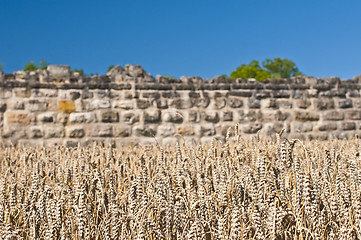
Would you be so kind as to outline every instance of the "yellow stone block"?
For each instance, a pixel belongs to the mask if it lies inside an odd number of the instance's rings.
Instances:
[[[74,112],[75,110],[75,102],[71,101],[59,101],[58,104],[58,110],[61,111],[68,113]]]

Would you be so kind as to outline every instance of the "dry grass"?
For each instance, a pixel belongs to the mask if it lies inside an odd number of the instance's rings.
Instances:
[[[64,147],[27,149],[7,148],[0,149],[1,168],[0,191],[0,239],[361,239],[361,163],[360,159],[361,143],[359,139],[303,142],[278,138],[244,141],[229,131],[226,144],[215,142],[211,145],[187,147],[183,146],[159,147],[126,147],[118,149],[97,146],[69,149]]]

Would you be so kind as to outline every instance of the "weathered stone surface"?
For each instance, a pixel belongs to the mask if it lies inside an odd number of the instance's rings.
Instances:
[[[176,131],[174,125],[172,124],[161,124],[163,125],[159,125],[157,131],[158,134],[163,137],[172,136],[174,135]]]
[[[317,107],[317,109],[321,110],[334,109],[335,106],[334,103],[333,99],[319,99],[315,101],[314,105],[318,106]]]
[[[355,122],[341,122],[341,126],[340,126],[342,130],[347,131],[351,130],[355,130],[356,129],[356,125]]]
[[[5,117],[8,124],[14,124],[29,125],[32,120],[32,116],[26,112],[6,112],[5,115],[7,117]]]
[[[119,117],[118,112],[109,110],[101,112],[101,121],[105,123],[110,123],[119,122]]]
[[[314,112],[304,111],[296,111],[295,114],[295,120],[300,121],[318,121],[319,119],[319,114]]]
[[[273,91],[272,94],[273,97],[276,98],[290,98],[290,92],[288,91]]]
[[[311,101],[306,99],[301,99],[296,101],[296,105],[297,107],[303,109],[307,109],[310,105],[311,107]]]
[[[182,125],[177,127],[177,134],[178,134],[182,136],[191,136],[195,134],[195,131],[193,126],[189,125]]]
[[[197,125],[194,127],[195,131],[198,136],[212,136],[216,134],[216,130],[213,124],[200,124],[202,125]]]
[[[5,112],[7,108],[7,104],[6,104],[5,100],[1,100],[0,98],[0,112]]]
[[[137,108],[141,109],[145,109],[151,106],[149,105],[151,104],[149,100],[147,100],[137,99],[136,102]]]
[[[199,122],[200,120],[200,113],[197,111],[193,110],[189,110],[188,113],[188,121],[191,122]]]
[[[48,65],[47,68],[48,73],[49,71],[49,76],[54,79],[59,80],[64,79],[68,79],[70,76],[70,66],[62,65]]]
[[[349,120],[361,120],[361,110],[347,110],[349,111],[345,112],[345,118]]]
[[[223,114],[223,121],[233,121],[233,112],[231,111],[224,111]]]
[[[175,100],[171,100],[169,105],[172,107],[174,107],[178,109],[187,109],[192,107],[193,105],[191,101],[189,100],[191,99],[173,99]]]
[[[48,101],[45,100],[31,99],[26,103],[26,109],[32,112],[45,111],[47,110],[48,106]]]
[[[229,106],[232,108],[239,108],[243,106],[243,102],[242,99],[234,97],[230,97],[229,100]]]
[[[58,104],[58,110],[63,112],[70,113],[75,111],[76,110],[75,103],[74,101],[59,101]]]
[[[19,99],[15,98],[17,99],[12,99],[8,100],[8,109],[19,110],[24,110],[25,108],[25,101],[23,99]]]
[[[263,126],[262,131],[266,133],[266,135],[270,136],[271,135],[275,135],[273,134],[280,133],[284,128],[284,124],[281,122],[276,122],[272,123],[265,123]],[[286,131],[287,133],[287,128]],[[288,130],[289,132],[289,129]]]
[[[277,98],[276,103],[277,108],[286,109],[291,109],[293,106],[292,101],[288,99],[278,99]]]
[[[101,99],[96,99],[91,101],[92,109],[108,109],[112,106],[111,105],[109,100]]]
[[[335,110],[331,111],[329,111],[325,113],[324,112],[323,119],[326,120],[339,121],[344,119],[344,114],[342,112]]]
[[[148,126],[144,126],[140,125],[138,126],[134,126],[132,132],[133,132],[135,136],[152,137],[154,137],[156,134],[156,132],[155,128]]]
[[[13,90],[13,95],[18,98],[28,98],[31,96],[31,92],[30,89],[22,88],[16,88],[14,89]]]
[[[277,111],[274,115],[275,120],[278,121],[284,121],[290,119],[291,116],[290,113],[281,111]]]
[[[43,112],[45,113],[41,113],[37,115],[37,121],[43,123],[48,123],[55,122],[53,121],[57,118],[55,118],[55,112]]]
[[[243,133],[252,134],[256,133],[260,130],[262,129],[262,124],[260,123],[252,123],[244,125],[241,128]]]
[[[191,102],[193,106],[200,108],[207,108],[210,102],[210,99],[208,98],[191,98]]]
[[[161,111],[157,110],[152,110],[154,111],[148,111],[144,112],[144,122],[147,123],[158,123],[161,119]]]
[[[83,128],[83,126],[67,126],[65,129],[66,135],[67,137],[72,138],[81,138],[85,136],[85,132]]]
[[[127,110],[135,108],[134,107],[134,101],[132,100],[119,100],[117,101],[112,101],[113,108],[118,108]]]
[[[249,100],[249,105],[248,103],[249,108],[257,109],[261,107],[261,103],[260,100],[251,98]]]
[[[122,112],[122,122],[126,123],[127,124],[131,125],[137,122],[139,122],[139,114],[131,111],[125,111],[127,112]]]
[[[214,105],[216,109],[223,109],[226,105],[227,101],[226,98],[220,97],[216,98],[214,101]]]
[[[238,122],[253,122],[258,120],[258,121],[262,120],[262,113],[260,111],[250,110],[248,111],[238,111]]]
[[[160,93],[158,92],[143,92],[142,94],[143,98],[159,99],[160,97]]]
[[[29,138],[42,138],[44,135],[43,127],[41,126],[29,126],[29,128],[27,128],[27,134]]]
[[[166,111],[168,112],[164,112],[163,117],[163,121],[168,122],[178,123],[182,123],[184,119],[184,116],[182,114],[177,111]]]
[[[112,137],[113,135],[113,131],[112,126],[108,125],[92,124],[91,125],[87,125],[85,128],[86,132],[87,132],[88,136],[95,137]]]
[[[352,102],[352,100],[350,99],[340,99],[338,102],[340,108],[351,108],[353,107]]]
[[[292,131],[295,132],[309,132],[313,130],[313,124],[310,122],[293,122],[291,125]]]
[[[96,116],[94,112],[84,112],[80,113],[70,113],[69,118],[69,122],[72,123],[87,123],[96,122],[97,120]]]
[[[58,96],[58,92],[57,89],[39,89],[35,88],[37,89],[31,89],[31,96],[32,98],[47,97],[56,97]]]
[[[318,128],[319,131],[332,131],[337,130],[337,123],[333,122],[324,122],[326,123],[322,123]]]
[[[207,111],[209,112],[204,112],[202,113],[204,120],[208,122],[215,123],[219,122],[220,119],[218,113],[216,112]]]
[[[157,98],[156,103],[157,108],[162,109],[167,109],[168,107],[168,103],[166,99],[158,99]]]
[[[60,125],[52,125],[50,126],[44,126],[44,138],[63,138],[65,136],[64,127]]]

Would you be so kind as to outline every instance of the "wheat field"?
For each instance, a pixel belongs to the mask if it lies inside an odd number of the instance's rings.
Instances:
[[[304,141],[282,138],[281,134],[268,138],[241,139],[236,126],[234,131],[229,129],[225,143],[214,141],[210,145],[184,146],[181,141],[175,146],[130,146],[118,148],[96,145],[90,147],[67,148],[63,147],[41,148],[24,148],[6,147],[0,149],[0,239],[361,239],[361,140],[356,138],[348,140]]]

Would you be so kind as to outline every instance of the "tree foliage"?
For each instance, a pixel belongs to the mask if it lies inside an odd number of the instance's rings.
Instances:
[[[303,74],[299,71],[294,62],[288,59],[282,59],[277,57],[273,59],[267,59],[262,62],[262,68],[257,60],[253,60],[247,65],[243,64],[230,74],[231,78],[254,78],[257,80],[262,81],[269,78],[288,78],[294,76],[301,75]]]
[[[38,65],[36,64],[34,64],[34,60],[32,60],[28,63],[26,63],[24,68],[23,71],[35,71],[39,69]]]

